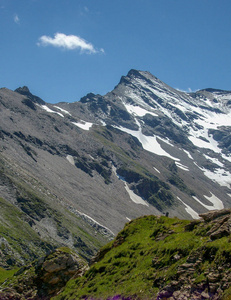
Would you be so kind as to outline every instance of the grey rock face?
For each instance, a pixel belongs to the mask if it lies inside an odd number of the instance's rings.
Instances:
[[[54,247],[64,245],[77,249],[88,258],[94,255],[97,248],[107,240],[112,238],[124,225],[130,219],[149,214],[167,214],[183,218],[199,218],[199,214],[210,210],[231,207],[231,167],[230,138],[231,114],[230,110],[231,92],[209,89],[202,90],[195,93],[185,93],[172,88],[148,72],[131,70],[112,91],[103,96],[90,93],[77,102],[50,104],[31,94],[27,86],[13,91],[0,88],[0,185],[1,197],[20,211],[25,221],[39,238],[49,243]],[[5,232],[0,232],[0,236],[6,237]],[[87,236],[94,236],[94,242]]]

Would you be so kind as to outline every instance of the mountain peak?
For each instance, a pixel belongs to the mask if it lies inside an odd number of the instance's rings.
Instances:
[[[134,69],[132,69],[128,72],[127,76],[129,77],[134,76],[139,76],[140,75],[142,71]]]
[[[22,86],[24,87],[20,87],[15,90],[15,92],[19,93],[19,94],[27,96],[28,98],[34,102],[38,102],[36,103],[43,105],[45,104],[45,101],[44,101],[40,98],[32,94],[27,86]]]
[[[133,69],[132,69],[128,72],[127,77],[132,78],[145,78],[146,80],[151,78],[154,79],[159,79],[153,75],[148,71],[144,71]]]
[[[118,85],[117,86],[121,84],[125,84],[125,85],[130,83],[133,79],[139,79],[137,78],[148,80],[149,80],[151,76],[152,78],[156,79],[158,79],[149,72],[147,71],[142,71],[134,69],[131,69],[127,74],[126,76],[122,76]]]
[[[26,86],[22,86],[24,87],[20,87],[15,90],[15,92],[17,92],[21,94],[26,95],[31,94],[29,88]]]

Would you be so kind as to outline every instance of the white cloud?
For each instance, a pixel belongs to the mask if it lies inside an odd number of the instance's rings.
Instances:
[[[15,14],[14,17],[14,22],[17,24],[21,23],[20,22],[20,20],[17,14]]]
[[[65,49],[69,50],[73,50],[77,49],[81,51],[81,52],[85,52],[90,54],[99,52],[104,53],[104,49],[96,50],[94,46],[90,43],[78,36],[72,35],[66,35],[62,33],[56,33],[53,38],[49,36],[44,35],[39,38],[39,42],[36,44],[39,46],[51,46]]]

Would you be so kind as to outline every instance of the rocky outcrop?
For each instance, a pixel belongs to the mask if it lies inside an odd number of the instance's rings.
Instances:
[[[32,94],[27,86],[22,86],[24,87],[20,87],[15,90],[15,92],[16,92],[27,97],[27,102],[23,103],[25,104],[29,106],[31,105],[28,105],[28,100],[31,100],[31,103],[45,104],[45,101],[44,101],[40,98]],[[33,110],[35,107],[34,105],[33,108],[31,107]]]
[[[200,220],[188,221],[182,221],[176,218],[169,218],[161,216],[146,216],[129,222],[117,236],[115,240],[101,249],[90,268],[83,277],[72,281],[66,290],[55,298],[60,300],[79,299],[119,299],[140,300],[144,299],[163,300],[225,300],[231,298],[231,249],[230,245],[231,237],[231,209],[224,209],[219,211],[212,211],[202,214]]]
[[[182,299],[190,299],[199,300],[210,299],[217,300],[226,298],[222,296],[226,290],[231,286],[231,275],[230,271],[231,265],[231,261],[228,249],[224,249],[221,251],[220,258],[216,256],[219,247],[222,247],[220,239],[231,235],[231,209],[224,209],[219,211],[215,210],[200,215],[201,219],[192,222],[185,226],[185,231],[190,231],[194,230],[197,235],[205,236],[209,237],[208,243],[218,239],[218,242],[216,246],[205,245],[194,251],[187,257],[186,262],[178,266],[174,280],[162,288],[157,297],[158,300],[163,299],[175,300]],[[201,278],[195,278],[195,274],[201,272]],[[205,261],[210,262],[205,269],[204,265]],[[180,255],[177,259],[181,259]]]
[[[206,222],[210,222],[211,229],[207,232],[207,235],[210,236],[211,240],[213,240],[218,239],[231,234],[231,209],[225,209],[218,211],[214,211],[207,213],[202,214],[200,215],[205,221]]]
[[[49,299],[58,293],[72,277],[80,277],[88,269],[88,265],[81,257],[71,250],[67,248],[60,248],[52,253],[41,259],[36,261],[29,265],[22,268],[10,279],[3,284],[0,290],[0,299],[10,299],[14,300],[29,299]]]

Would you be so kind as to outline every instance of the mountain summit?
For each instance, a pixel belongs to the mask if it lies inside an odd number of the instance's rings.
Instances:
[[[228,208],[231,204],[231,92],[211,89],[206,89],[192,93],[186,93],[170,87],[148,72],[131,70],[112,91],[103,96],[90,93],[77,102],[50,104],[31,94],[27,87],[19,88],[14,91],[4,88],[0,89],[0,164],[1,218],[3,222],[0,233],[1,242],[7,250],[2,252],[0,266],[8,266],[11,262],[7,258],[7,253],[11,252],[15,264],[21,265],[31,258],[46,252],[51,249],[64,245],[76,250],[85,258],[90,259],[96,252],[99,247],[121,230],[126,222],[142,215],[166,215],[189,219],[197,219],[201,213],[216,209]],[[9,229],[18,234],[9,235]],[[29,240],[31,246],[24,249]],[[19,228],[26,228],[25,232]]]

